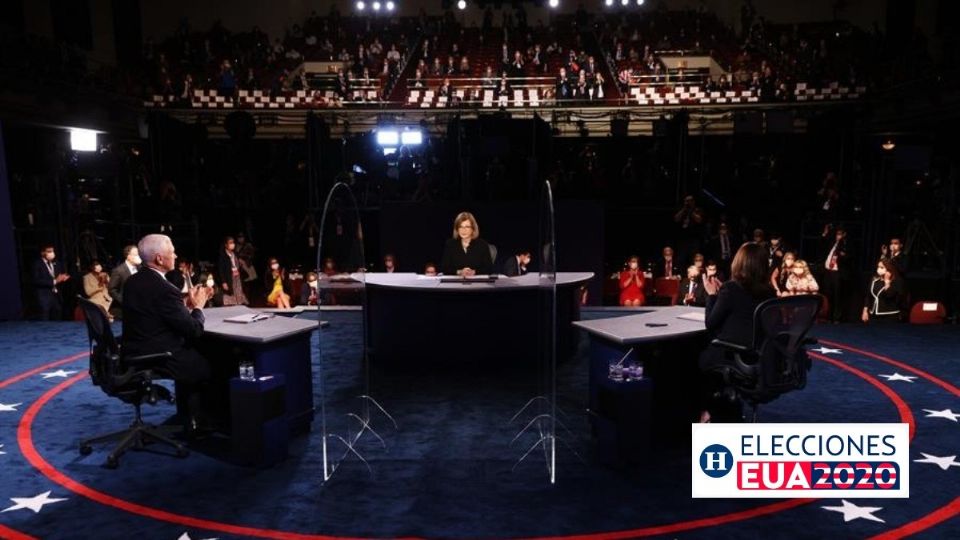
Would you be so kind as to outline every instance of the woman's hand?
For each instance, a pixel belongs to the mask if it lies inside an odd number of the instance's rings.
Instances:
[[[861,320],[865,323],[869,321],[869,314],[868,310],[865,306],[862,311]]]
[[[711,276],[704,280],[704,287],[705,291],[708,295],[712,296],[717,294],[721,285],[720,281],[714,276]]]

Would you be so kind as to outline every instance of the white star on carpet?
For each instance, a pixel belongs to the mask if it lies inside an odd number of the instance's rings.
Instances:
[[[935,464],[945,471],[949,469],[952,466],[960,467],[960,462],[955,461],[956,455],[946,456],[935,456],[921,452],[925,459],[916,459],[915,462],[922,463],[928,463]]]
[[[4,455],[7,453],[1,450],[0,451],[0,455]],[[0,444],[0,449],[1,449],[5,446],[2,444]]]
[[[858,519],[865,519],[885,523],[884,520],[872,514],[882,509],[882,507],[865,507],[858,506],[845,500],[841,500],[842,506],[821,506],[825,510],[842,513],[844,517],[844,522],[847,522]]]
[[[7,405],[7,404],[0,403],[0,412],[6,412],[17,411],[16,407],[17,407],[22,404],[22,402],[20,403],[16,403]]]
[[[58,378],[57,377],[61,378],[65,378],[70,375],[77,373],[78,372],[74,370],[68,371],[62,369],[52,372],[42,373],[42,379]]]
[[[939,411],[935,410],[923,409],[924,412],[928,413],[925,417],[932,418],[942,418],[950,420],[954,422],[958,422],[958,418],[960,418],[960,413],[954,413],[950,408],[943,410]]]
[[[1,511],[4,512],[12,511],[26,508],[31,510],[35,513],[39,513],[41,508],[45,505],[68,500],[64,498],[50,498],[51,490],[33,497],[27,498],[11,498],[10,500],[14,502],[14,505]]]
[[[842,354],[841,349],[837,349],[829,348],[821,346],[820,348],[816,349],[811,349],[811,351],[820,353],[821,354]]]
[[[184,532],[179,538],[178,536],[178,540],[193,540],[187,532]],[[219,540],[216,538],[206,538],[208,539],[203,539],[206,540]]]
[[[903,381],[913,383],[917,376],[910,376],[902,375],[897,372],[893,374],[880,374],[881,377],[885,377],[888,382],[897,381]]]

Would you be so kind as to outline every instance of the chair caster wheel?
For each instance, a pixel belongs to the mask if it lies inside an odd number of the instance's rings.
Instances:
[[[81,445],[79,448],[79,453],[82,455],[86,456],[91,454],[92,452],[92,447],[89,445]]]
[[[119,465],[119,458],[112,456],[108,456],[104,466],[109,469],[116,469]]]
[[[178,447],[175,454],[177,458],[184,458],[188,456],[190,451],[182,447]]]

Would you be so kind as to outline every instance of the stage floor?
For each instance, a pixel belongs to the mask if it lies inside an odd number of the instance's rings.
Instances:
[[[127,454],[116,471],[101,467],[108,447],[97,447],[91,456],[79,456],[75,444],[83,437],[127,426],[133,410],[101,393],[87,378],[86,334],[82,323],[0,323],[0,538],[245,538],[414,537],[481,538],[564,536],[615,538],[658,536],[676,538],[863,538],[888,533],[887,539],[915,533],[928,538],[960,537],[960,461],[945,469],[930,460],[911,463],[911,499],[856,499],[856,505],[878,508],[871,519],[844,520],[844,514],[822,508],[841,504],[835,500],[691,500],[689,455],[682,441],[660,441],[665,449],[643,467],[624,471],[597,464],[586,413],[587,360],[584,346],[574,360],[559,367],[558,390],[567,425],[566,444],[558,447],[557,485],[549,485],[542,455],[535,452],[514,468],[534,439],[511,440],[520,427],[507,421],[535,391],[536,381],[527,372],[446,369],[430,373],[375,372],[371,392],[398,421],[398,431],[379,423],[387,451],[371,437],[360,443],[373,474],[358,461],[348,462],[324,485],[319,423],[311,434],[292,443],[289,460],[266,471],[234,466],[203,445],[182,461],[141,451]],[[761,408],[760,422],[910,422],[915,428],[910,460],[960,455],[960,422],[929,411],[960,410],[960,333],[956,327],[829,325],[813,329],[825,349],[815,354],[808,387]],[[360,344],[361,312],[324,312],[323,344],[333,366],[327,389],[347,400],[357,372],[351,358]],[[159,423],[174,413],[171,405],[144,408],[149,419]],[[584,318],[619,316],[623,310],[585,311]],[[884,376],[897,373],[910,377],[889,381]]]

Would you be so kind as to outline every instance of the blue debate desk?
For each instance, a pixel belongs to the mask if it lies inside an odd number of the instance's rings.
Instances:
[[[574,322],[574,326],[590,335],[589,406],[595,434],[599,440],[601,460],[618,464],[641,461],[659,437],[663,443],[679,443],[684,433],[689,437],[689,424],[696,400],[697,358],[706,342],[703,308],[683,306],[638,308],[637,314]],[[644,365],[643,380],[617,383],[609,379],[609,366],[621,360],[629,352],[627,362],[638,362]]]
[[[205,309],[205,332],[197,348],[213,363],[214,375],[212,393],[219,409],[215,416],[224,419],[230,418],[229,410],[223,410],[224,405],[229,409],[228,386],[229,379],[238,375],[238,366],[241,361],[248,360],[254,363],[256,376],[282,375],[286,385],[285,394],[287,419],[291,433],[301,433],[309,431],[314,414],[311,354],[311,335],[322,323],[312,320],[276,316],[266,320],[244,324],[225,322],[226,318],[259,312],[244,306],[232,306]]]

